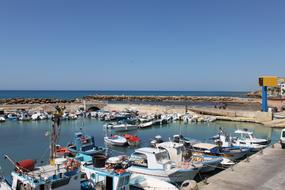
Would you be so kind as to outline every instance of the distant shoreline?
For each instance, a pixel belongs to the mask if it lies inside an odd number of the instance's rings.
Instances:
[[[111,90],[105,90],[107,91],[99,90],[0,90],[0,99],[11,98],[38,98],[59,99],[70,100],[78,98],[82,98],[86,96],[104,95],[115,96],[210,96],[239,97],[247,97],[248,92],[239,91],[141,91]]]

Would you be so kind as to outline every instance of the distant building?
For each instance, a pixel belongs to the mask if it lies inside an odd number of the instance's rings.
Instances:
[[[285,96],[285,83],[281,83],[280,85],[280,89],[281,93],[279,93],[283,96]]]

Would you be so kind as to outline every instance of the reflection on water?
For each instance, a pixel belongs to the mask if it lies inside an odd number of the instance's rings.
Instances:
[[[0,123],[0,165],[5,173],[6,174],[10,171],[11,167],[8,162],[3,159],[3,154],[7,154],[16,160],[27,159],[35,159],[39,162],[44,161],[46,162],[48,157],[49,151],[48,149],[49,137],[45,135],[51,124],[51,121],[16,122],[8,121],[4,123]],[[183,134],[184,136],[193,138],[204,141],[207,141],[209,137],[215,135],[221,126],[228,133],[232,133],[237,129],[247,128],[255,133],[256,136],[262,138],[271,138],[275,143],[279,138],[280,130],[268,128],[261,125],[249,123],[227,122],[216,121],[218,122],[209,123],[187,124],[177,122],[163,126],[159,126],[146,129],[140,129],[129,133],[138,135],[142,140],[142,144],[139,146],[148,146],[151,139],[156,135],[161,135],[166,140],[174,134]],[[74,121],[62,121],[61,128],[61,132],[60,145],[67,145],[72,139],[73,133],[81,129],[88,134],[95,136],[95,140],[97,145],[105,146],[103,139],[106,133],[103,128],[104,122],[93,119],[81,119]],[[134,148],[115,147],[114,150],[123,154],[129,154],[133,152]]]

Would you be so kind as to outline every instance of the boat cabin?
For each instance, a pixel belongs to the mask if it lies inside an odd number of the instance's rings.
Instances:
[[[87,179],[86,178],[87,183],[91,183],[91,187],[97,190],[97,189],[120,190],[129,190],[130,174],[131,173],[127,172],[123,169],[118,169],[106,168],[104,162],[105,164],[106,157],[104,160],[100,160],[101,163],[98,165],[99,161],[97,159],[97,163],[94,163],[94,158],[93,160],[91,156],[82,154],[78,154],[77,159],[81,161],[82,161],[83,165],[81,167],[81,172],[85,174]]]
[[[170,165],[171,163],[170,158],[168,153],[166,150],[162,150],[157,148],[153,148],[147,147],[146,148],[142,148],[136,149],[134,153],[131,155],[130,160],[133,164],[132,163],[133,166],[144,167],[150,169],[166,169],[167,166],[172,166]]]
[[[235,133],[236,134],[238,135],[238,138],[242,139],[240,140],[247,139],[254,139],[253,132],[246,130],[236,130]]]
[[[168,153],[170,157],[170,160],[177,162],[181,162],[183,159],[183,153],[185,150],[184,146],[182,145],[184,144],[172,142],[162,142],[164,143],[157,144],[157,148],[161,149],[162,150],[166,150]]]

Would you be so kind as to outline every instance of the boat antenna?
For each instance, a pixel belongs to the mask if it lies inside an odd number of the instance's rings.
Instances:
[[[4,158],[5,159],[6,159],[18,170],[24,172],[21,167],[18,166],[14,160],[7,155],[5,153]]]
[[[56,106],[55,109],[57,110],[53,113],[52,122],[53,122],[51,128],[50,145],[50,156],[49,160],[51,165],[55,165],[54,160],[56,157],[56,146],[58,142],[59,138],[60,126],[60,121],[62,114],[63,116],[63,112],[65,109],[65,107]]]

